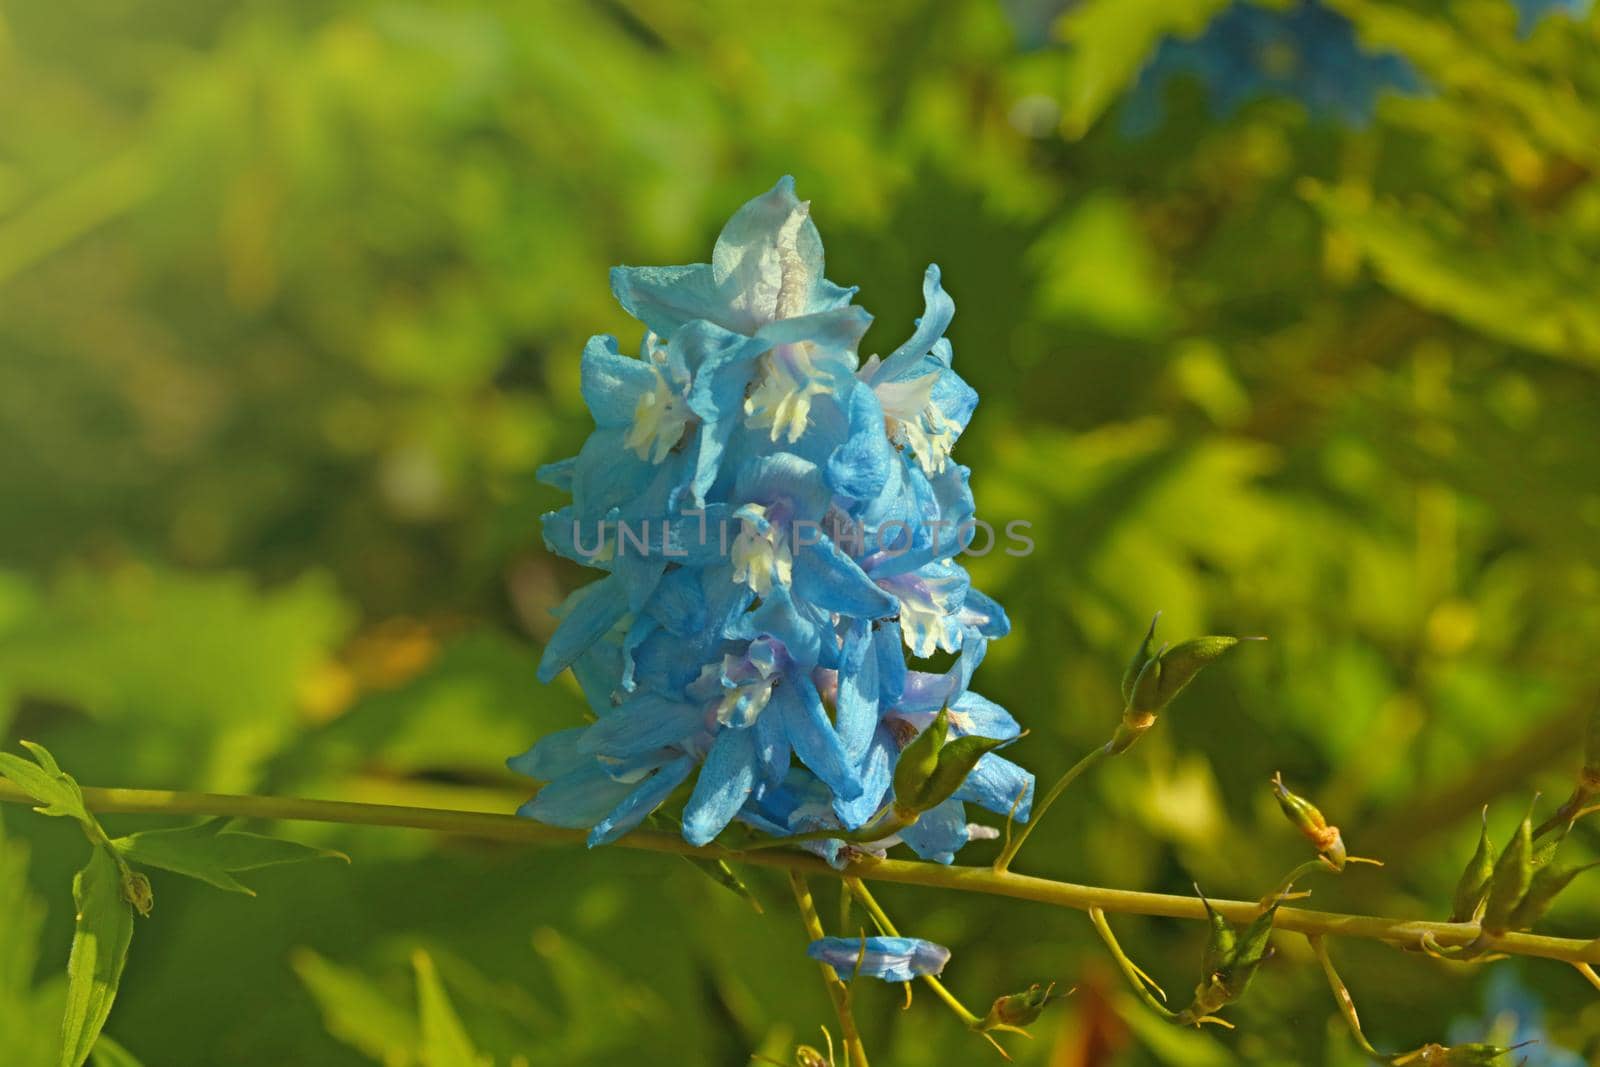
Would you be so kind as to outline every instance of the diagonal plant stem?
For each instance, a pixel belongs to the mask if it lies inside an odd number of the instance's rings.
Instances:
[[[1307,939],[1318,958],[1340,1011],[1361,1051],[1370,1058],[1381,1063],[1389,1063],[1393,1058],[1377,1051],[1370,1043],[1362,1029],[1353,999],[1334,965],[1323,937],[1317,934],[1307,934]]]
[[[1113,933],[1102,909],[1092,905],[1088,910],[1088,916],[1097,933],[1124,973],[1135,992],[1151,1011],[1170,1022],[1177,1022],[1180,1016],[1168,1008],[1151,992],[1152,987],[1159,990],[1151,978],[1128,957]]]
[[[729,847],[694,848],[677,835],[637,830],[616,843],[617,847],[722,860],[833,877],[851,877],[1007,897],[1075,909],[1206,921],[1205,908],[1197,897],[1081,885],[977,867],[945,866],[936,863],[865,859],[838,871],[808,852],[781,850],[745,852]],[[87,808],[99,814],[158,814],[322,822],[409,828],[525,844],[584,845],[585,832],[551,827],[517,816],[466,811],[279,797],[84,787]],[[1482,937],[1478,925],[1346,914],[1280,906],[1274,927],[1294,932],[1379,940],[1414,949],[1426,934],[1443,947],[1477,943],[1487,951],[1600,965],[1600,942],[1522,933]],[[1247,923],[1259,915],[1259,901],[1212,900],[1212,908],[1233,922]],[[32,805],[35,801],[8,782],[0,781],[0,801]]]
[[[996,874],[1007,873],[1010,864],[1051,806],[1075,779],[1110,753],[1110,742],[1090,751],[1058,779],[1031,813],[1031,818],[1014,837],[1009,837],[1001,853],[994,862],[993,869]]]
[[[844,1049],[845,1067],[868,1067],[867,1056],[852,1013],[850,989],[837,975],[830,965],[822,962],[821,968],[826,989],[833,1004],[839,1021]],[[805,876],[797,871],[790,871],[789,878],[803,924],[810,939],[814,941],[824,938],[826,934],[819,917]]]

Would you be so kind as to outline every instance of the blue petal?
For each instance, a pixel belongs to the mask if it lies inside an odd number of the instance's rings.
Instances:
[[[674,790],[686,780],[694,766],[693,758],[682,756],[664,765],[637,785],[605,818],[595,824],[586,842],[591,848],[614,842],[635,828],[668,798]]]
[[[797,671],[790,671],[775,689],[768,707],[763,714],[778,714],[782,716],[785,729],[796,756],[839,797],[848,800],[861,796],[862,784],[809,676]]]
[[[777,302],[786,268],[804,276],[810,291],[823,279],[823,250],[820,235],[809,217],[804,218],[793,235],[793,248],[786,250],[779,246],[783,229],[801,205],[795,195],[793,178],[785,176],[768,192],[749,201],[732,216],[717,239],[712,258],[712,276],[729,309],[725,325],[748,334],[778,316]],[[804,300],[807,310],[812,297],[809,290]]]
[[[614,267],[610,274],[612,292],[625,310],[661,337],[670,337],[684,324],[701,319],[720,321],[726,316],[726,304],[714,283],[710,264],[694,264],[683,266],[655,267]]]
[[[548,682],[569,666],[589,647],[620,621],[628,608],[624,586],[615,577],[609,576],[573,591],[558,611],[562,620],[543,652],[537,674],[541,681]]]
[[[593,766],[593,760],[580,753],[578,746],[588,727],[575,727],[546,735],[526,752],[507,760],[507,766],[514,772],[542,781],[550,781],[583,768]]]
[[[900,831],[900,837],[920,858],[944,864],[952,864],[955,852],[968,842],[967,820],[961,800],[952,798],[922,813],[914,824]]]
[[[883,361],[875,380],[893,381],[917,371],[921,359],[946,332],[954,315],[954,302],[942,288],[939,267],[931,263],[925,272],[923,287],[925,309],[911,338],[896,349]]]
[[[806,537],[817,537],[816,542],[804,547],[795,547],[793,572],[793,590],[796,597],[826,611],[850,617],[869,619],[888,617],[899,609],[897,600],[878,586],[820,530],[802,528],[799,532]]]
[[[543,787],[535,797],[520,807],[517,814],[551,825],[571,829],[584,829],[592,826],[629,794],[635,788],[632,784],[615,781],[596,763],[553,780]]]
[[[875,731],[864,756],[858,763],[858,775],[862,783],[861,795],[851,800],[834,799],[833,810],[840,822],[849,829],[857,829],[865,825],[882,808],[889,798],[893,767],[898,757],[899,748],[890,732],[880,725]]]
[[[607,428],[631,425],[640,396],[654,390],[658,373],[639,359],[621,355],[615,338],[608,335],[596,335],[587,343],[580,364],[580,391],[598,427]]]
[[[576,456],[542,465],[536,469],[535,476],[539,482],[565,492],[571,493],[573,475],[576,463]]]
[[[654,693],[639,693],[591,726],[577,748],[584,753],[622,759],[683,742],[705,726],[705,711],[702,707],[671,700]]]
[[[720,732],[708,753],[691,796],[684,810],[682,832],[686,841],[697,846],[707,845],[728,825],[748,799],[755,785],[756,763],[755,738],[752,730],[725,728]]]
[[[840,739],[850,760],[858,764],[865,754],[879,721],[879,676],[872,624],[864,620],[856,620],[845,635],[838,675],[838,692],[835,718]]]
[[[884,489],[896,460],[895,449],[883,431],[884,418],[881,406],[874,392],[863,384],[850,389],[845,405],[849,423],[848,437],[834,451],[827,463],[828,481],[835,492],[850,503],[875,500]]]
[[[954,795],[955,799],[975,803],[996,814],[1005,815],[1012,812],[1015,803],[1015,821],[1026,822],[1030,816],[1035,786],[1035,776],[997,754],[989,753],[983,756]]]
[[[784,725],[782,716],[775,714],[764,714],[757,717],[752,729],[755,735],[755,746],[756,756],[763,781],[772,786],[783,782],[790,768],[792,749]]]

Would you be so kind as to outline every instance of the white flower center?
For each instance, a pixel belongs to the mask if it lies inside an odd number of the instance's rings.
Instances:
[[[654,389],[641,395],[636,405],[632,424],[624,440],[625,446],[656,465],[661,463],[683,437],[693,416],[682,393],[671,384],[657,365],[654,369],[656,380]]]
[[[736,511],[741,523],[741,528],[730,549],[734,581],[746,584],[760,597],[770,595],[774,580],[787,588],[792,578],[793,556],[780,524],[766,520],[767,509],[761,505],[749,504]]]

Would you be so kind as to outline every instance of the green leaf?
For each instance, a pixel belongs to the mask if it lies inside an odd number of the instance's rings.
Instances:
[[[102,1034],[94,1047],[91,1057],[92,1067],[142,1067],[139,1060],[126,1049],[109,1037]]]
[[[88,811],[80,788],[72,777],[63,772],[49,751],[42,746],[23,740],[22,745],[33,755],[37,763],[31,763],[13,754],[0,752],[0,774],[37,801],[36,811],[44,815],[73,818],[80,822],[93,843],[105,839],[99,824]]]
[[[111,850],[96,846],[86,867],[74,878],[74,897],[77,909],[75,931],[68,966],[67,1004],[63,1027],[62,1067],[82,1067],[109,1015],[121,979],[133,933],[133,912],[121,889],[121,870]]]
[[[255,895],[253,890],[233,877],[233,873],[324,858],[349,859],[341,853],[316,848],[287,840],[245,832],[225,830],[226,820],[211,820],[193,826],[139,833],[116,839],[111,843],[125,859],[190,877],[226,891]]]
[[[412,1013],[392,1001],[364,976],[330,962],[308,949],[300,949],[290,959],[294,972],[322,1010],[325,1027],[331,1035],[369,1057],[391,1067],[409,1067],[417,1062],[416,1051],[421,1042],[420,1030]]]
[[[413,954],[412,960],[416,975],[422,1034],[421,1061],[424,1067],[477,1067],[488,1062],[476,1052],[440,981],[432,959],[426,952],[419,950]]]

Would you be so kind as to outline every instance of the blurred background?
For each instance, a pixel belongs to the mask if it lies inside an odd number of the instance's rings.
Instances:
[[[1036,554],[971,560],[976,582],[1008,607],[1016,632],[993,647],[974,684],[1033,730],[1010,754],[1048,781],[1110,732],[1121,669],[1155,609],[1169,638],[1204,631],[1271,635],[1202,678],[1144,744],[1077,785],[1023,854],[1023,870],[1095,884],[1254,898],[1306,853],[1266,789],[1274,770],[1319,802],[1356,852],[1389,863],[1312,884],[1321,907],[1440,918],[1485,806],[1504,836],[1536,790],[1567,795],[1582,721],[1600,693],[1600,20],[1572,2],[1330,0],[1330,5],[958,0],[756,5],[735,0],[562,2],[0,0],[0,738],[43,741],[86,784],[285,793],[509,812],[529,793],[501,761],[583,715],[576,687],[532,678],[553,605],[585,576],[541,549],[536,516],[563,501],[532,476],[584,438],[577,356],[590,333],[638,334],[607,292],[608,266],[701,261],[734,207],[793,172],[827,243],[829,272],[878,317],[861,351],[892,349],[920,311],[921,268],[936,260],[956,301],[955,364],[983,399],[956,457],[969,466],[981,516],[1032,520]],[[255,900],[160,876],[107,1031],[148,1065],[418,1063],[411,953],[429,951],[479,1048],[502,1064],[745,1063],[752,1050],[779,1057],[833,1019],[780,881],[750,872],[764,916],[681,861],[614,850],[528,850],[393,831],[294,826],[281,831],[352,853],[356,862],[260,872]],[[1080,987],[1013,1048],[1020,1062],[1060,1067],[1360,1064],[1304,943],[1288,936],[1224,1034],[1167,1028],[1135,1006],[1080,913],[892,886],[880,894],[903,928],[953,947],[948,983],[974,1006],[1042,980]],[[1600,1001],[1570,967],[1527,960],[1470,969],[1363,943],[1335,947],[1376,1044],[1541,1035],[1528,1063],[1579,1065],[1600,1050]],[[9,806],[0,942],[0,1025],[12,1067],[52,1061],[81,835]],[[998,1063],[929,996],[902,1013],[899,988],[864,985],[857,1010],[876,1064]],[[1200,924],[1123,918],[1123,944],[1180,1000],[1198,976]],[[1544,927],[1572,937],[1600,932],[1594,886],[1564,897]]]

